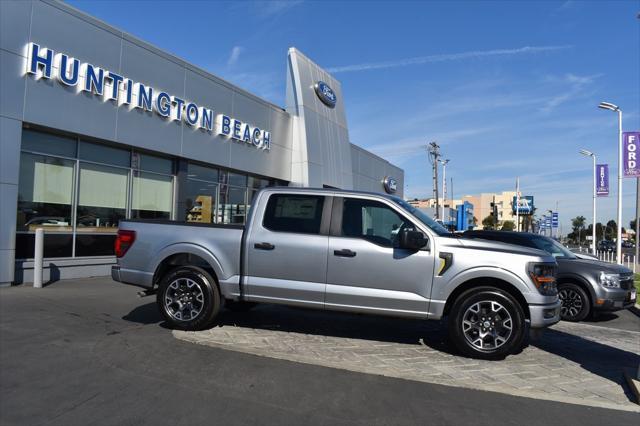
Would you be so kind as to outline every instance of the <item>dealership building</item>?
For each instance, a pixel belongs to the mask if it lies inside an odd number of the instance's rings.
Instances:
[[[243,224],[256,191],[267,186],[328,187],[403,194],[403,170],[350,142],[340,82],[296,49],[289,49],[286,61],[286,107],[277,106],[199,68],[65,4],[50,0],[0,2],[0,285],[32,281],[35,229],[44,227],[44,280],[107,275],[114,261],[113,244],[119,221],[130,218],[157,219],[220,224]]]

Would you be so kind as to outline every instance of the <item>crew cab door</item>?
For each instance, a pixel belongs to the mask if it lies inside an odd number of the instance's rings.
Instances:
[[[335,198],[333,201],[332,223],[329,241],[327,281],[325,303],[326,308],[358,310],[381,313],[400,313],[413,316],[426,317],[433,276],[434,260],[431,240],[422,250],[410,250],[398,248],[398,234],[403,229],[419,229],[403,215],[401,209],[393,207],[391,201],[387,203],[377,200],[353,197]]]
[[[328,238],[332,197],[320,194],[300,193],[268,193],[266,200],[261,200],[256,211],[264,213],[254,215],[245,244],[245,292],[247,300],[316,306],[323,307],[326,281]]]

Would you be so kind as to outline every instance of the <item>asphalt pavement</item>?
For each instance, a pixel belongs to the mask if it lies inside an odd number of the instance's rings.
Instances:
[[[164,328],[152,298],[137,298],[136,289],[101,278],[61,281],[39,290],[23,286],[0,289],[0,425],[53,425],[272,424],[344,424],[365,425],[402,424],[501,425],[636,425],[640,420],[639,413],[580,406],[359,373],[262,357],[186,343],[173,338],[170,330]]]

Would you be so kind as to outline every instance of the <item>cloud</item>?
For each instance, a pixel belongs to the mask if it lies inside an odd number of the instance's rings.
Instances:
[[[426,157],[426,146],[428,142],[424,137],[418,137],[399,140],[367,147],[367,149],[384,158],[397,161],[401,161],[424,152]],[[434,131],[432,135],[433,140],[437,140],[440,146],[444,146],[451,142],[459,139],[495,131],[497,127],[481,127],[479,128],[471,128],[440,132]]]
[[[237,62],[244,48],[240,46],[234,46],[231,51],[227,63],[228,66],[234,66]]]
[[[328,71],[333,73],[362,71],[379,69],[383,69],[431,63],[454,61],[487,57],[502,56],[509,56],[525,54],[532,54],[544,52],[563,50],[573,47],[569,45],[560,45],[558,46],[528,46],[512,49],[500,49],[481,51],[473,51],[449,54],[441,54],[409,58],[394,61],[376,62],[358,64],[328,68]]]
[[[548,100],[540,110],[545,113],[549,113],[558,106],[580,95],[584,94],[585,88],[593,83],[598,78],[603,74],[599,74],[586,76],[580,76],[568,73],[559,81],[569,87],[564,91]],[[552,82],[558,80],[554,78],[549,78]]]
[[[258,1],[254,3],[252,8],[256,14],[260,17],[264,19],[269,18],[273,18],[287,12],[294,7],[299,5],[304,2],[301,0],[279,0],[275,1]]]

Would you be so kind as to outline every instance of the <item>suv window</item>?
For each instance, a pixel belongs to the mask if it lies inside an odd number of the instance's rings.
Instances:
[[[286,194],[275,194],[270,196],[267,205],[263,221],[263,226],[269,230],[282,232],[313,234],[319,234],[321,225],[324,200],[325,196]]]
[[[358,238],[362,238],[375,244],[387,247],[393,247],[397,245],[397,238],[401,229],[413,229],[414,227],[412,223],[405,219],[388,206],[380,202],[370,200],[350,198],[344,198],[341,235],[345,237]]]

